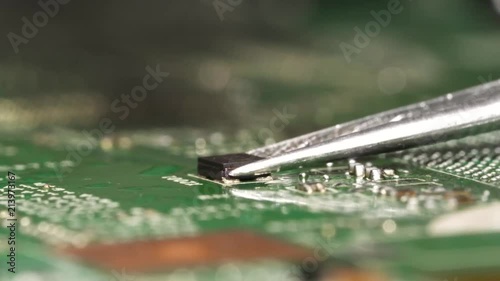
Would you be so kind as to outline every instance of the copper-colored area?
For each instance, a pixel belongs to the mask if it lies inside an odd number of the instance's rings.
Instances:
[[[385,276],[378,273],[356,269],[342,269],[327,273],[318,280],[325,281],[384,281],[393,280]]]
[[[91,245],[84,248],[75,248],[65,249],[63,252],[101,268],[119,270],[125,269],[129,272],[148,272],[180,267],[203,265],[239,261],[251,261],[261,259],[273,259],[293,261],[299,261],[313,254],[311,250],[286,242],[246,231],[227,231],[229,232],[210,233],[195,237],[191,237],[146,241],[139,241],[107,245]]]
[[[398,189],[396,193],[396,197],[397,199],[401,199],[403,197],[415,197],[417,194],[417,192],[409,188],[404,188],[406,189]]]
[[[437,275],[432,277],[438,278],[435,280],[439,280],[462,281],[496,281],[500,280],[500,271],[496,269],[492,270],[481,271],[465,272],[458,272],[442,274]]]
[[[445,199],[455,199],[460,204],[465,204],[472,203],[475,201],[472,195],[467,191],[449,191],[451,192],[446,192],[444,196]]]

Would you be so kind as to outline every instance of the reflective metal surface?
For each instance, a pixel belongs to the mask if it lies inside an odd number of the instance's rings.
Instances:
[[[500,113],[500,79],[474,87],[448,94],[438,98],[377,114],[328,128],[271,145],[250,151],[248,153],[271,158],[249,164],[233,170],[230,174],[235,177],[263,172],[282,167],[294,166],[304,162],[336,159],[375,153],[393,151],[420,145],[443,141],[449,139],[491,130],[499,129]]]

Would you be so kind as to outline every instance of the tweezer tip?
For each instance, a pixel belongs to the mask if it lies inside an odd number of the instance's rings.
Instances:
[[[232,177],[239,177],[244,176],[249,174],[244,167],[248,166],[246,165],[239,167],[229,172],[229,176]]]
[[[238,178],[257,175],[262,174],[267,174],[269,173],[266,168],[266,166],[261,163],[265,160],[261,160],[256,162],[248,164],[238,167],[233,170],[229,172],[229,176],[232,177]]]

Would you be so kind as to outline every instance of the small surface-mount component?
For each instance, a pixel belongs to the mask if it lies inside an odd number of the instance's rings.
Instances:
[[[324,185],[320,183],[314,183],[308,184],[304,183],[302,184],[297,186],[296,189],[299,190],[303,191],[309,194],[314,193],[324,193],[326,190]]]
[[[355,164],[356,166],[356,161],[353,159],[349,159],[348,162],[348,170],[350,174],[354,174]]]
[[[229,172],[238,167],[263,159],[263,158],[256,156],[244,153],[238,153],[236,154],[230,154],[202,157],[198,157],[198,174],[207,178],[217,180],[222,180],[222,178],[232,178],[229,176]],[[260,177],[269,175],[269,173],[261,175],[255,175],[244,177],[238,179],[247,180],[251,180]]]
[[[299,174],[299,178],[300,182],[305,183],[309,177],[309,175],[307,173],[303,172]]]
[[[330,176],[327,174],[325,174],[321,177],[323,177],[324,182],[328,182],[330,180]]]
[[[365,166],[363,164],[359,163],[357,163],[356,165],[355,163],[354,170],[354,174],[356,177],[360,177],[361,178],[365,176]]]
[[[395,172],[394,169],[385,168],[384,170],[383,168],[382,174],[384,178],[390,178],[395,176]]]
[[[372,169],[374,168],[372,163],[370,162],[366,162],[365,165],[365,175],[367,178],[370,174]]]
[[[376,181],[380,180],[381,178],[381,170],[378,168],[372,167],[374,168],[370,169],[370,173],[369,176],[371,180]]]

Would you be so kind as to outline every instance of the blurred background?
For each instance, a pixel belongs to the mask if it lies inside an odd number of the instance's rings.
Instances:
[[[93,129],[104,116],[114,120],[118,130],[124,129],[172,127],[215,128],[259,128],[269,125],[270,120],[284,111],[294,119],[279,132],[284,136],[296,135],[396,106],[427,99],[454,90],[500,78],[500,4],[494,1],[450,0],[391,0],[363,1],[341,0],[185,0],[181,1],[139,0],[100,0],[20,1],[8,0],[0,3],[0,30],[3,35],[0,45],[0,130],[26,130],[56,126]],[[168,77],[135,106],[123,120],[111,109],[113,102],[143,83],[147,66],[169,73]],[[34,25],[38,22],[36,34],[23,34],[24,18]],[[42,3],[52,2],[52,13],[44,20]]]

